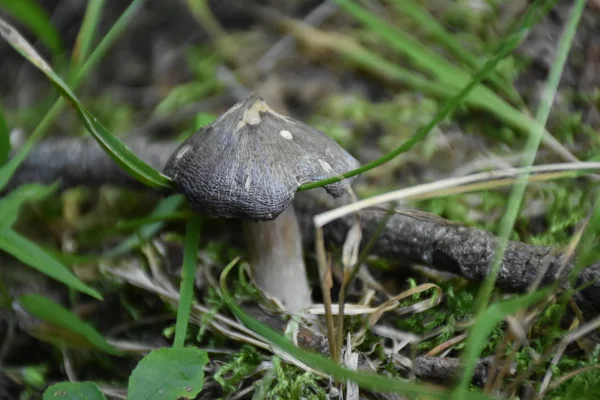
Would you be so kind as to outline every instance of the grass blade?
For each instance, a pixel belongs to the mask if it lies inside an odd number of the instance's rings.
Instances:
[[[180,288],[180,298],[178,307],[175,334],[174,347],[179,348],[183,347],[187,331],[193,296],[193,290],[194,286],[200,235],[200,226],[201,224],[199,216],[194,216],[187,221],[186,230],[183,265]]]
[[[448,117],[468,95],[495,66],[504,58],[520,43],[523,33],[520,31],[508,37],[500,48],[486,63],[478,73],[474,75],[471,81],[457,95],[447,102],[443,106],[429,123],[417,131],[412,137],[395,149],[381,157],[363,166],[342,175],[342,177],[333,177],[312,183],[301,185],[298,191],[308,190],[339,181],[344,178],[355,176],[366,172],[390,161],[401,154],[409,150],[415,145],[425,138],[433,129],[438,124]]]
[[[396,11],[407,15],[418,23],[420,27],[434,39],[446,47],[452,54],[469,67],[474,72],[478,70],[482,65],[478,58],[467,50],[458,42],[453,34],[449,32],[422,6],[410,0],[386,0],[393,6]],[[511,84],[502,78],[496,71],[492,71],[488,79],[506,94],[514,103],[521,103],[522,101],[519,95]]]
[[[395,149],[381,157],[345,174],[300,186],[299,191],[308,190],[323,186],[367,172],[390,161],[401,154],[409,150],[427,136],[431,130],[446,118],[457,108],[462,101],[466,101],[469,95],[490,72],[494,69],[496,65],[516,48],[527,33],[527,27],[531,26],[537,15],[534,9],[530,11],[516,30],[506,37],[494,54],[472,78],[468,84],[461,91],[448,101],[444,105],[427,125],[418,130],[412,137]],[[499,106],[515,111],[503,115],[513,124],[529,130],[539,128],[539,124],[534,120],[526,116],[502,101]],[[550,143],[552,148],[562,154],[566,158],[575,158],[567,151],[552,137],[548,134],[545,138]]]
[[[131,3],[103,38],[78,71],[72,85],[75,89],[81,82],[98,63],[104,56],[120,36],[127,28],[139,9],[140,9],[146,0],[133,0]]]
[[[76,89],[83,80],[108,51],[117,39],[124,31],[128,27],[130,22],[134,17],[137,11],[143,4],[146,0],[134,0],[127,8],[100,42],[86,61],[78,71],[71,83],[73,89]],[[25,159],[37,141],[41,139],[53,122],[62,111],[66,103],[63,98],[59,98],[47,113],[23,145],[15,154],[0,170],[0,189],[3,188],[19,166]]]
[[[413,62],[434,75],[440,81],[458,90],[470,81],[470,74],[455,66],[434,51],[430,50],[410,35],[399,28],[391,25],[355,2],[348,0],[335,0],[342,8],[376,33],[397,51],[411,58]],[[486,87],[478,84],[468,96],[482,104],[489,103],[492,108],[497,102],[502,100]]]
[[[95,37],[96,31],[102,15],[102,9],[104,5],[104,0],[89,0],[84,18],[74,46],[72,57],[71,72],[78,72],[82,64],[87,58]]]
[[[45,252],[33,242],[10,229],[2,229],[0,232],[0,249],[11,255],[25,264],[54,279],[76,290],[87,294],[97,299],[102,300],[100,293],[86,285],[73,275],[69,269],[54,258]]]
[[[20,165],[25,159],[37,141],[41,138],[53,121],[61,111],[65,103],[61,97],[53,106],[44,117],[30,136],[25,142],[14,154],[0,169],[0,189],[4,188],[12,176]]]
[[[445,399],[449,393],[444,387],[428,384],[417,384],[399,379],[393,379],[378,374],[354,371],[342,367],[331,360],[311,351],[304,350],[295,346],[282,335],[248,315],[239,307],[231,296],[227,288],[226,279],[229,272],[236,264],[239,259],[235,259],[225,268],[221,276],[221,288],[224,299],[230,309],[242,323],[282,350],[313,368],[329,374],[340,380],[350,380],[355,382],[361,387],[388,393],[396,393],[415,396],[419,398],[438,399]],[[488,397],[479,392],[468,392],[463,399],[488,399]]]
[[[569,273],[569,280],[572,287],[578,287],[577,280],[582,270],[600,260],[600,199],[597,199],[591,214],[590,218],[578,247],[579,247],[579,252],[575,268]]]
[[[11,149],[10,139],[10,135],[2,107],[0,107],[0,166],[4,165],[8,159],[9,154]]]
[[[79,101],[71,90],[64,82],[37,53],[29,43],[23,38],[19,32],[5,21],[0,18],[0,35],[16,50],[48,77],[52,84],[58,89],[62,96],[68,100],[74,108],[87,130],[112,158],[118,164],[133,177],[148,186],[157,188],[170,186],[171,180],[157,171],[140,159],[123,143],[104,128],[97,120]]]
[[[21,296],[18,299],[19,304],[28,312],[38,318],[50,324],[76,334],[81,338],[83,342],[87,342],[93,346],[110,354],[117,355],[122,354],[118,350],[108,343],[100,333],[91,325],[83,321],[75,314],[61,305],[41,295],[35,294]],[[69,345],[68,340],[63,343],[61,341],[60,345]]]
[[[14,224],[18,217],[21,206],[26,202],[40,200],[47,197],[55,191],[58,187],[58,182],[52,185],[48,185],[30,184],[22,185],[17,188],[4,197],[0,199],[0,229],[9,228]]]
[[[428,49],[405,32],[389,24],[351,0],[335,0],[340,6],[364,24],[368,26],[377,33],[395,49],[399,52],[408,56],[416,63],[436,76],[440,82],[450,86],[457,90],[468,83],[470,79],[469,74],[453,65],[436,53]],[[496,116],[502,120],[527,133],[536,128],[538,124],[527,114],[523,113],[509,104],[487,87],[479,84],[466,98],[467,102]],[[531,6],[521,23],[517,32],[524,34],[539,17],[539,10],[549,10],[549,5],[554,4],[557,0],[540,0],[535,5]],[[548,132],[544,130],[544,143],[566,160],[573,161],[579,161],[568,151]]]
[[[164,226],[164,222],[154,222],[140,228],[131,236],[126,239],[118,246],[105,253],[103,257],[114,257],[123,254],[139,245],[153,236]],[[184,201],[184,197],[181,195],[173,195],[165,199],[161,200],[152,212],[150,217],[159,218],[163,216],[169,215],[175,211]]]
[[[36,35],[37,39],[41,41],[51,52],[56,59],[60,59],[63,53],[63,45],[58,31],[52,23],[50,17],[40,5],[34,0],[0,0],[0,9],[3,9],[16,20],[22,24]]]
[[[453,399],[464,399],[468,391],[476,363],[483,347],[493,329],[508,316],[516,313],[520,310],[524,309],[546,298],[551,292],[553,288],[548,288],[536,292],[512,298],[512,299],[497,303],[491,306],[477,318],[477,321],[470,331],[468,340],[463,355],[463,360],[465,360],[465,366],[458,385],[453,392]],[[475,360],[475,362],[469,361]]]
[[[483,310],[487,306],[502,259],[519,212],[529,177],[528,169],[532,166],[543,134],[543,128],[548,118],[572,42],[585,5],[585,0],[578,0],[574,7],[567,25],[558,45],[557,56],[551,68],[546,86],[536,117],[538,128],[530,133],[524,152],[523,166],[527,171],[522,173],[513,187],[510,195],[506,212],[500,223],[499,240],[492,266],[479,294],[478,303],[479,310]]]
[[[538,129],[534,130],[529,136],[525,149],[523,166],[527,171],[520,175],[510,194],[507,209],[500,223],[499,237],[491,267],[477,297],[475,315],[479,316],[487,306],[493,290],[495,281],[500,268],[509,239],[514,227],[521,205],[529,177],[528,169],[532,166],[543,134],[543,129],[549,114],[575,33],[585,6],[586,0],[578,0],[574,6],[558,46],[557,54],[550,71],[547,84],[536,115]],[[471,375],[480,352],[465,353],[463,358]],[[462,378],[461,386],[465,391],[467,387],[466,379],[470,379],[470,375]],[[472,342],[477,340],[471,332],[466,347],[472,346]],[[479,324],[480,317],[477,318]]]

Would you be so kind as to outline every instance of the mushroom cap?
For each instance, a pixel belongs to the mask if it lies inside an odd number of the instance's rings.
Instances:
[[[187,139],[172,155],[165,166],[163,173],[175,181],[195,211],[214,217],[238,218],[256,221],[274,220],[291,203],[300,185],[339,175],[358,167],[358,161],[322,132],[300,121],[275,113],[260,96],[253,95],[234,105],[210,125],[204,127]],[[346,186],[353,183],[353,178],[324,186],[328,193],[335,197],[342,195]]]

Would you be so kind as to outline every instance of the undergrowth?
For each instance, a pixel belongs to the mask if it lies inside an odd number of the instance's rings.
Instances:
[[[434,119],[451,96],[411,89],[410,82],[387,82],[376,69],[361,65],[369,77],[364,89],[322,95],[308,123],[328,134],[349,151],[371,161],[385,155],[400,144],[414,139],[416,133]],[[418,141],[411,151],[389,160],[362,179],[355,189],[361,198],[449,175],[465,165],[455,165],[454,157],[473,161],[472,151],[486,150],[482,157],[505,161],[523,148],[528,137],[502,118],[457,102],[451,113]],[[228,314],[224,291],[211,285],[202,290],[201,303],[209,309],[194,326],[181,332],[172,321],[160,325],[163,340],[183,334],[188,344],[214,349],[229,347],[225,355],[211,356],[212,378],[221,388],[220,398],[230,398],[243,389],[251,387],[258,398],[281,399],[323,399],[343,388],[265,351],[233,341],[209,328],[217,315]],[[36,237],[36,242],[45,248],[61,246],[64,253],[86,252],[131,238],[141,238],[139,227],[119,231],[117,222],[146,217],[159,202],[153,197],[112,188],[94,189],[75,188],[23,208],[14,229]],[[140,111],[150,121],[178,113],[187,106],[220,96],[248,77],[239,72],[239,83],[219,79],[220,67],[236,65],[215,41],[187,46],[184,60],[191,79],[185,83],[170,84],[167,79],[160,85],[161,99],[151,110],[138,110],[122,101],[117,104],[109,93],[84,91],[82,98],[93,116],[118,137],[135,128]],[[535,183],[524,193],[523,208],[508,239],[563,249],[569,245],[594,206],[595,188],[583,179],[570,178],[554,182]],[[402,288],[413,288],[425,281],[434,281],[443,291],[442,303],[425,311],[402,316],[386,315],[385,321],[397,330],[423,336],[436,332],[416,345],[417,355],[422,355],[469,329],[478,315],[476,302],[479,286],[461,279],[441,280],[420,276],[401,283]],[[499,189],[409,202],[410,206],[459,223],[495,233],[511,201],[509,190]],[[489,6],[474,10],[466,0],[438,7],[435,17],[467,49],[475,54],[481,65],[505,38],[493,28],[502,2],[489,2]],[[589,93],[561,92],[561,100],[570,106],[557,112],[551,118],[553,134],[560,143],[574,149],[581,160],[599,156],[600,135],[583,122],[585,115],[572,109],[600,103],[600,90]],[[515,359],[518,374],[526,369],[573,329],[567,304],[561,297],[542,308]],[[373,26],[341,27],[342,35],[397,66],[405,67],[440,87],[449,84],[430,70],[420,68],[418,60],[402,52]],[[158,309],[173,314],[178,307],[170,304],[157,307],[153,302],[122,290],[119,283],[102,283],[98,273],[88,280],[117,298],[124,315],[137,323]],[[556,378],[583,368],[598,366],[600,346],[588,340],[580,340],[552,367]],[[551,399],[600,398],[600,370],[592,369],[575,376],[547,394]],[[53,90],[32,105],[4,113],[9,124],[31,133],[50,109],[57,94]],[[461,71],[469,71],[454,54],[430,37],[423,27],[395,11],[380,18],[413,33],[424,49],[434,48]],[[222,267],[244,252],[223,239],[202,240],[199,255],[216,276]],[[378,363],[380,375],[395,378],[403,376],[386,353],[382,338],[368,330],[356,350]],[[22,398],[32,397],[48,384],[47,365],[28,365],[17,372],[2,368],[20,378],[26,388]],[[244,269],[239,267],[237,276],[228,282],[236,302],[264,303],[260,291],[250,282]],[[202,111],[173,127],[175,139],[182,140],[215,119],[217,112]],[[513,55],[502,60],[492,72],[509,82],[527,71],[528,62]],[[494,355],[507,330],[506,322],[492,327],[478,354],[482,357]],[[181,250],[185,242],[181,224],[176,221],[157,236],[161,243]],[[78,137],[87,134],[75,116],[66,115],[48,125]],[[202,390],[204,352],[191,361],[195,379],[189,390]],[[346,332],[351,334],[364,327],[365,317],[346,317]],[[530,384],[536,388],[550,364],[547,360],[537,365]],[[400,302],[399,307],[408,306],[432,294],[424,291]],[[369,260],[369,265],[389,271],[397,267],[387,260]],[[466,339],[452,346],[449,356],[458,357],[469,345]],[[128,250],[148,256],[147,238],[141,239],[142,245],[131,245]],[[71,287],[66,295],[74,309],[83,302]],[[78,278],[84,277],[88,262],[74,263]],[[234,34],[239,43],[247,43],[254,32]],[[355,78],[361,74],[354,61],[347,64]],[[97,363],[109,371],[113,361],[107,357]],[[494,303],[502,301],[505,295],[496,289],[493,293]],[[74,326],[84,318],[72,312],[69,320]],[[454,71],[442,66],[440,76]],[[493,163],[484,169],[496,169]]]

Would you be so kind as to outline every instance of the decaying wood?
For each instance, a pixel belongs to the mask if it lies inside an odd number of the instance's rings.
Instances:
[[[412,211],[400,211],[391,216],[372,249],[371,254],[384,258],[428,266],[437,270],[453,273],[471,281],[480,282],[486,277],[490,267],[497,241],[495,236],[485,231],[457,224],[430,214]],[[51,183],[60,178],[63,186],[114,184],[134,188],[142,188],[141,184],[125,174],[93,140],[49,139],[40,143],[33,151],[13,177],[8,189],[24,183],[33,182]],[[524,292],[541,272],[545,271],[542,283],[547,284],[563,278],[573,268],[574,260],[565,260],[565,254],[559,249],[511,241],[508,245],[495,285],[508,292]],[[587,267],[576,280],[576,287],[588,285],[574,296],[577,304],[587,312],[597,316],[600,310],[600,263]],[[339,203],[318,195],[321,189],[297,194],[294,204],[305,238],[313,234],[312,216]],[[148,143],[144,138],[134,138],[126,141],[130,148],[153,167],[160,169],[178,145],[172,142]],[[387,211],[380,209],[369,209],[360,212],[364,243],[369,242]],[[330,243],[342,244],[353,218],[346,217],[325,226],[325,237]],[[565,262],[561,277],[555,276]]]
[[[391,215],[370,253],[383,258],[428,266],[436,270],[453,273],[471,281],[480,282],[484,280],[490,268],[498,238],[488,232],[452,222],[428,213],[408,210],[396,212]],[[563,251],[551,247],[530,245],[522,242],[509,241],[495,284],[507,292],[522,293],[543,273],[542,285],[552,283],[564,279],[574,266],[574,260],[566,260]],[[575,300],[582,309],[594,315],[600,311],[600,262],[586,268],[576,280],[576,287],[587,286],[575,295]],[[372,209],[360,211],[361,223],[363,230],[363,242],[367,243],[377,230],[380,223],[388,212],[382,209]],[[298,215],[310,216],[327,210],[334,203],[320,196],[319,201],[307,196],[299,196],[295,205]],[[352,217],[346,217],[325,226],[325,238],[341,246],[352,223]],[[309,222],[305,220],[303,226],[308,226]]]

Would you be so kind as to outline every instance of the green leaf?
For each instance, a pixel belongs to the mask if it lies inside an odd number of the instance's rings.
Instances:
[[[154,350],[142,359],[133,371],[129,379],[128,400],[152,400],[177,399],[182,398],[191,399],[196,397],[202,389],[204,381],[204,367],[209,361],[206,351],[195,348],[165,348]]]
[[[6,163],[11,149],[10,140],[10,133],[6,121],[2,107],[0,107],[0,166]]]
[[[73,89],[77,88],[110,49],[115,42],[131,23],[138,10],[142,8],[145,0],[133,0],[107,33],[74,76],[73,80],[70,82]],[[62,112],[66,103],[63,98],[59,98],[43,118],[22,146],[18,149],[7,163],[0,168],[0,189],[3,188],[11,177],[25,159],[34,146],[45,134],[54,121]]]
[[[553,288],[550,287],[536,292],[520,296],[516,296],[508,300],[494,304],[482,313],[479,317],[469,333],[469,337],[462,358],[465,362],[465,369],[461,375],[461,379],[453,394],[453,398],[458,399],[463,399],[467,394],[476,363],[469,361],[478,359],[484,345],[493,329],[508,316],[527,308],[533,304],[542,300],[550,294]]]
[[[6,228],[10,228],[14,223],[18,217],[19,211],[24,202],[35,201],[40,200],[48,196],[58,188],[58,183],[51,185],[28,184],[21,186],[11,192],[6,196],[0,199],[0,229]]]
[[[139,158],[122,142],[114,136],[84,107],[64,81],[60,78],[16,29],[0,18],[0,34],[9,44],[38,69],[43,72],[66,100],[70,102],[86,129],[111,157],[119,165],[133,177],[148,186],[156,188],[161,187],[170,187],[172,181],[167,177],[154,169]]]
[[[86,285],[74,276],[69,269],[54,258],[42,250],[38,245],[10,229],[2,229],[0,232],[0,249],[10,254],[22,262],[52,278],[74,289],[87,294],[97,299],[102,300],[100,293]]]
[[[35,294],[21,296],[17,300],[26,311],[40,319],[54,326],[76,334],[84,341],[93,346],[110,354],[119,355],[122,353],[108,343],[100,333],[91,325],[83,321],[75,314],[61,305],[41,295]],[[54,340],[63,345],[70,346],[70,340],[62,340],[58,337]]]
[[[157,106],[154,112],[159,115],[166,115],[185,105],[205,98],[210,92],[214,88],[215,84],[209,81],[201,82],[192,81],[173,87],[162,101]]]
[[[89,0],[87,8],[73,49],[72,58],[71,73],[77,73],[83,62],[87,59],[92,43],[93,43],[102,14],[102,10],[104,5],[104,0]]]
[[[59,33],[51,21],[49,16],[41,6],[34,0],[0,0],[0,9],[4,9],[10,15],[34,33],[39,41],[45,44],[55,57],[60,57],[63,53],[63,45]]]
[[[478,96],[474,96],[470,93],[487,89],[479,84],[492,71],[499,62],[510,54],[521,42],[536,19],[537,13],[544,6],[557,0],[536,1],[536,6],[532,6],[522,18],[518,27],[511,34],[507,35],[491,57],[460,91],[451,90],[447,95],[451,99],[447,100],[430,122],[421,128],[410,138],[399,146],[379,158],[368,163],[358,168],[337,176],[299,186],[298,191],[308,190],[323,186],[367,172],[390,161],[410,149],[425,138],[431,130],[446,118],[464,101],[474,106],[478,104],[506,122],[514,125],[527,132],[539,128],[538,122],[510,106],[499,97],[496,105],[482,101]],[[406,79],[405,71],[382,58],[368,50],[361,50],[359,56],[353,60],[359,64],[372,67],[375,59],[377,65],[383,64],[386,75],[407,83],[413,84],[412,79]],[[568,160],[578,160],[571,154],[544,129],[544,140],[547,145]],[[425,79],[419,83],[422,89],[424,84],[435,86],[446,91],[444,82],[432,82]],[[342,6],[349,10],[359,6],[345,0],[335,0]],[[444,76],[449,80],[453,80],[451,74],[446,72]],[[440,71],[439,67],[430,66],[436,71]],[[494,92],[488,91],[494,96]]]
[[[200,235],[200,228],[201,224],[199,216],[194,216],[187,221],[184,251],[183,268],[180,286],[180,299],[177,314],[174,347],[183,347],[187,331],[193,296],[196,269]]]
[[[277,347],[313,368],[332,375],[337,379],[354,381],[361,387],[388,393],[396,393],[430,399],[446,399],[449,393],[445,387],[423,383],[419,384],[405,381],[400,379],[394,379],[373,373],[352,371],[342,367],[333,361],[314,352],[301,349],[295,346],[282,335],[245,313],[236,303],[229,293],[225,283],[227,275],[239,259],[235,259],[226,267],[221,276],[221,286],[224,299],[228,306],[240,321],[250,329],[257,333]],[[477,399],[489,399],[484,394],[472,391],[465,395],[464,400]]]
[[[43,400],[107,400],[95,382],[63,382],[61,383],[55,384],[47,388],[43,396]]]
[[[410,57],[414,63],[435,76],[441,84],[449,85],[456,90],[459,90],[470,81],[471,77],[469,73],[455,66],[436,53],[420,43],[407,33],[379,18],[374,14],[354,1],[348,0],[335,0],[339,6],[371,29],[400,53]],[[475,107],[485,110],[526,133],[536,128],[538,123],[527,114],[515,108],[505,101],[485,85],[479,85],[468,94],[464,101]],[[540,0],[533,5],[524,16],[520,25],[514,34],[507,35],[502,47],[506,46],[506,42],[510,41],[515,34],[522,39],[538,16],[534,11],[547,10],[548,4],[556,3],[556,0]],[[544,143],[564,158],[571,161],[578,161],[569,151],[548,132],[544,129]]]
[[[424,6],[412,0],[387,0],[394,8],[398,12],[406,14],[418,23],[420,29],[430,34],[437,43],[441,44],[454,54],[457,58],[465,63],[471,71],[476,71],[480,68],[482,64],[475,55],[470,53],[466,47],[461,44],[454,34],[448,31],[426,10]],[[492,71],[488,79],[492,82],[514,101],[518,103],[522,103],[519,95],[511,84],[503,79],[496,71]]]

